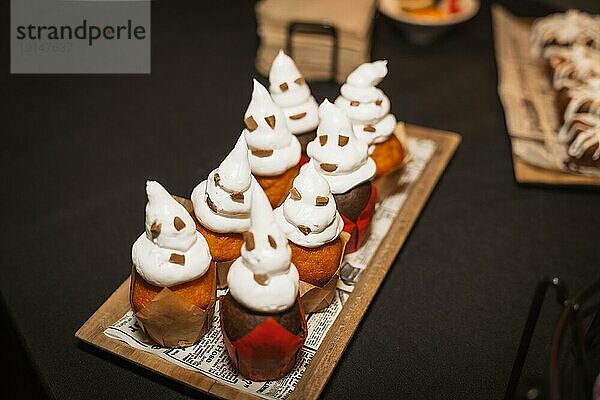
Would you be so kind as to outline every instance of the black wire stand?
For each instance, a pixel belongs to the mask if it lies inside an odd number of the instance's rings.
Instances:
[[[528,392],[526,399],[568,400],[591,399],[594,382],[600,370],[600,313],[600,276],[597,276],[580,290],[575,296],[569,298],[566,286],[559,277],[545,277],[540,280],[535,291],[515,359],[505,394],[505,400],[514,399],[531,342],[548,290],[554,289],[557,303],[563,308],[554,331],[551,344],[548,381],[545,388]]]

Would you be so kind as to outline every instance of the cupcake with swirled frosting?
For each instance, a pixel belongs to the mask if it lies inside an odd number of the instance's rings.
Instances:
[[[368,145],[355,136],[349,119],[343,110],[326,100],[319,107],[320,124],[317,130],[317,138],[308,144],[307,151],[310,161],[317,172],[328,182],[338,210],[344,219],[345,225],[344,229],[351,234],[357,234],[351,226],[361,221],[362,230],[356,243],[347,247],[351,250],[358,248],[362,242],[362,233],[366,230],[374,209],[375,188],[371,182],[376,170],[375,163],[368,153]]]
[[[300,173],[294,181],[293,186],[285,201],[274,212],[277,221],[289,240],[292,251],[292,261],[299,271],[300,279],[313,285],[322,287],[333,277],[339,266],[344,247],[340,237],[344,224],[343,220],[336,208],[335,202],[328,183],[317,171],[313,163],[307,163],[301,169]]]
[[[212,171],[207,178],[195,187],[192,193],[191,198],[198,223],[197,228],[207,240],[213,259],[219,263],[232,261],[240,257],[240,249],[243,243],[242,233],[248,230],[250,226],[250,210],[252,187],[256,182],[251,173],[248,157],[248,151],[243,134],[241,135],[234,148],[221,163],[218,168]]]
[[[227,277],[229,292],[220,299],[221,327],[228,352],[236,367],[243,376],[255,380],[274,380],[286,375],[294,366],[297,354],[306,336],[306,322],[298,296],[299,286],[299,274],[291,259],[291,251],[286,237],[276,222],[269,202],[263,190],[257,184],[253,189],[251,211],[251,225],[249,231],[244,234],[244,244],[240,257],[232,264]]]
[[[341,94],[334,103],[346,112],[352,123],[354,132],[357,137],[369,145],[369,152],[377,167],[376,177],[380,176],[402,164],[407,154],[406,146],[394,133],[397,128],[396,118],[390,112],[390,100],[377,86],[387,74],[387,61],[374,61],[376,62],[362,64],[351,73],[340,90]]]
[[[146,206],[145,230],[132,246],[132,256],[133,266],[130,299],[133,310],[151,338],[164,346],[177,346],[190,345],[200,337],[205,326],[199,322],[198,311],[209,309],[215,298],[215,275],[207,242],[201,234],[197,232],[193,218],[183,205],[176,201],[157,181],[147,181],[146,188],[148,202]],[[170,300],[171,307],[162,307],[165,298],[172,295],[176,296],[176,301]],[[212,319],[212,310],[209,316],[205,316],[199,320]],[[171,325],[161,323],[171,319]],[[180,330],[174,332],[175,327]]]
[[[318,116],[318,105],[315,99],[311,94],[311,90],[293,60],[281,50],[273,61],[270,69],[269,78],[270,83],[269,90],[275,103],[280,106],[286,116],[289,129],[298,139],[302,147],[302,152],[305,153],[307,144],[314,139],[319,121]]]
[[[301,146],[297,139],[289,130],[284,113],[274,102],[266,88],[254,79],[254,87],[251,100],[244,116],[244,121],[246,128],[243,132],[248,148],[250,166],[253,174],[269,199],[272,206],[279,205],[288,191],[292,181],[299,171],[299,163],[301,155]]]

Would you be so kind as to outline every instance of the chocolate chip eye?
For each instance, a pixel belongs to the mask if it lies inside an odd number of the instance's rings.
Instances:
[[[173,222],[173,224],[177,231],[180,231],[186,227],[186,226],[185,222],[180,218],[181,217],[175,216]]]
[[[230,199],[231,197],[232,201],[239,203],[244,203],[244,194],[245,193],[241,192],[230,193]]]
[[[254,116],[248,116],[244,121],[245,124],[247,128],[250,132],[252,132],[257,129],[258,125],[256,121],[253,117]]]
[[[207,205],[211,210],[212,212],[217,213],[218,213],[218,209],[215,204],[210,198],[208,194],[206,196],[206,201]]]
[[[254,273],[253,276],[254,279],[259,285],[264,286],[269,283],[269,278],[267,274],[262,274]]]
[[[255,243],[253,233],[249,231],[247,231],[242,233],[243,239],[245,243],[246,250],[251,251],[255,248]]]
[[[328,138],[328,135],[321,135],[323,136],[319,136],[319,141],[321,146],[325,146],[327,142]]]
[[[274,249],[278,248],[277,247],[277,244],[274,238],[270,235],[268,235],[268,239],[270,246]]]
[[[279,85],[279,86],[282,91],[287,91],[289,88],[287,83],[285,82],[284,82]]]
[[[349,140],[349,138],[350,137],[341,135],[339,136],[338,137],[338,146],[343,147],[348,144]]]
[[[276,120],[274,115],[270,115],[270,116],[264,118],[267,123],[271,128],[272,129],[276,128],[275,127]]]
[[[171,263],[180,265],[184,266],[185,264],[185,255],[175,253],[171,253],[169,261]]]
[[[328,204],[329,200],[329,198],[324,196],[317,196],[315,202],[316,206],[324,206]]]
[[[357,101],[354,100],[350,102],[350,106],[357,106],[361,103],[358,101]]]
[[[363,127],[363,131],[372,133],[376,132],[376,128],[374,126],[370,125],[366,125]]]
[[[302,225],[298,225],[298,228],[305,236],[311,233],[311,229],[309,227]]]
[[[333,172],[339,167],[335,164],[327,163],[321,163],[320,165],[321,169],[327,172]]]
[[[298,85],[302,85],[306,82],[305,81],[303,77],[300,77],[294,80],[294,82]]]
[[[220,175],[217,173],[215,173],[213,177],[215,185],[218,186],[220,181]]]
[[[378,100],[377,99],[375,103],[378,107],[379,106],[381,105],[383,100],[379,99]]]
[[[150,231],[153,239],[155,239],[160,235],[162,226],[160,223],[154,222],[151,226]]]
[[[294,187],[290,190],[290,198],[293,200],[300,200],[302,197],[299,191]]]

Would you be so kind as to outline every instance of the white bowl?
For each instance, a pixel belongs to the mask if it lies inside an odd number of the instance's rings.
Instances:
[[[450,29],[467,21],[476,15],[480,7],[480,2],[477,0],[461,0],[461,9],[458,13],[453,14],[442,20],[415,18],[409,13],[403,11],[399,5],[397,0],[378,0],[378,8],[381,13],[392,20],[398,28],[400,28],[413,43],[418,44],[427,44],[432,42],[442,34]]]

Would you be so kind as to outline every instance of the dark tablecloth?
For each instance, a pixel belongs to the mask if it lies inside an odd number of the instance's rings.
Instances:
[[[142,229],[145,201],[144,180],[159,179],[172,193],[185,195],[214,168],[232,146],[241,129],[241,118],[250,98],[257,40],[252,1],[155,1],[152,6],[152,71],[151,75],[9,75],[8,35],[2,36],[2,132],[0,182],[3,188],[0,292],[2,300],[2,350],[11,368],[3,387],[27,393],[44,390],[58,399],[109,398],[148,399],[203,398],[201,394],[78,342],[73,334],[129,274],[130,246]],[[323,392],[323,398],[481,399],[502,397],[533,291],[540,274],[559,274],[573,288],[578,288],[598,271],[598,192],[529,187],[515,185],[502,108],[496,90],[497,81],[489,4],[484,4],[476,18],[430,46],[411,46],[391,24],[381,16],[375,20],[372,59],[389,59],[390,74],[380,85],[390,98],[397,118],[408,122],[462,133],[464,141],[440,181]],[[541,376],[546,369],[550,336],[558,314],[557,308],[549,306],[543,314],[525,370],[525,376]],[[542,15],[550,11],[535,3],[512,1],[509,8],[521,15]],[[339,87],[329,83],[311,85],[318,100],[335,97]],[[7,31],[9,1],[1,5]]]

